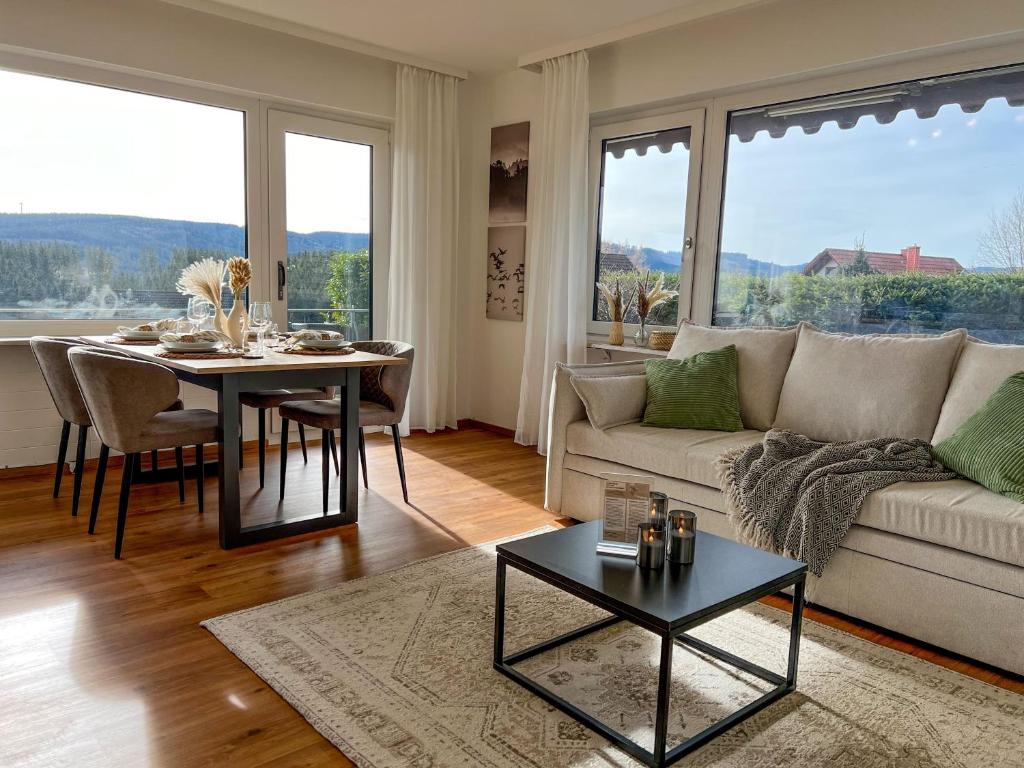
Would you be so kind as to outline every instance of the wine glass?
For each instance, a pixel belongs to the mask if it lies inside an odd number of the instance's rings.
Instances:
[[[189,298],[187,310],[187,317],[192,326],[192,332],[198,331],[202,325],[212,314],[212,308],[211,304],[208,300],[195,296]]]
[[[250,327],[254,329],[257,337],[255,354],[258,356],[263,356],[265,352],[264,341],[264,334],[272,321],[271,306],[269,302],[251,302],[249,308],[249,321]]]

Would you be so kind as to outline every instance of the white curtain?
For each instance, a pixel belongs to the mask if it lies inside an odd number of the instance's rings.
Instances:
[[[527,266],[526,336],[515,442],[527,445],[537,444],[540,453],[546,453],[548,404],[555,362],[583,362],[586,350],[586,321],[592,290],[586,273],[588,229],[589,60],[585,50],[542,62],[543,109],[538,130],[534,130],[529,171],[533,179],[530,207],[529,262]]]
[[[397,100],[393,142],[391,257],[389,275],[388,316],[388,337],[415,345],[415,360],[408,405],[400,428],[405,435],[410,427],[432,431],[456,425],[455,394],[455,266],[458,230],[459,168],[457,94],[457,78],[400,64],[397,73]]]

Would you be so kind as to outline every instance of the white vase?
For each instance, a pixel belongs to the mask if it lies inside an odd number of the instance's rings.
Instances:
[[[215,309],[213,317],[213,326],[215,330],[221,333],[227,334],[227,318],[221,306],[218,304]]]
[[[246,313],[245,306],[240,294],[234,294],[232,308],[226,319],[226,327],[224,331],[231,339],[234,347],[238,349],[244,349],[245,341],[245,329]]]

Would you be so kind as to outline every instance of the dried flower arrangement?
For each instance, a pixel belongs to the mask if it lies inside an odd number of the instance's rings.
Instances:
[[[236,297],[249,286],[252,276],[252,269],[249,260],[243,257],[232,257],[227,262],[227,269],[229,276],[229,285],[232,292]]]
[[[652,310],[666,301],[677,296],[677,291],[663,289],[664,275],[660,273],[652,283],[651,273],[649,269],[642,278],[638,278],[636,284],[636,305],[637,313],[640,319],[641,325],[645,325],[647,318]]]
[[[194,263],[183,269],[176,285],[177,290],[183,295],[194,296],[207,300],[216,308],[221,307],[221,286],[224,280],[225,262],[208,258]]]
[[[625,315],[629,310],[634,298],[634,293],[623,294],[619,279],[616,279],[613,284],[609,285],[601,282],[596,283],[597,287],[601,293],[606,303],[609,315],[612,322],[623,322]]]

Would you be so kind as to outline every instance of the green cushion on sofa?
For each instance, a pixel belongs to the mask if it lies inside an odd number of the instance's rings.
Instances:
[[[740,414],[738,388],[738,352],[733,344],[720,349],[699,353],[681,360],[670,359],[645,361],[647,400],[643,422],[647,426],[674,428],[703,429],[736,432],[744,429]]]
[[[945,466],[991,490],[1020,502],[1024,502],[1024,371],[1008,377],[988,400],[983,407],[971,416],[948,438],[934,446],[933,453]]]

